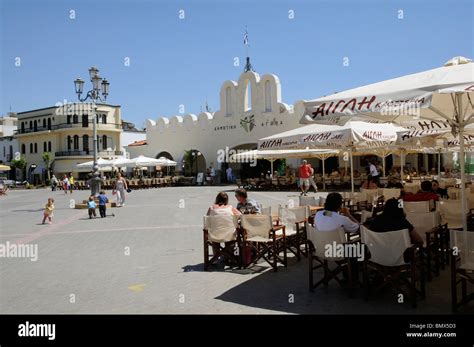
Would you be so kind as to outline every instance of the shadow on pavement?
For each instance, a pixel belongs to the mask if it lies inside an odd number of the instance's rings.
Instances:
[[[354,298],[349,298],[346,291],[332,281],[327,288],[319,287],[312,293],[308,289],[308,264],[307,259],[303,258],[300,262],[287,268],[279,267],[278,272],[274,272],[270,269],[228,290],[215,299],[265,310],[298,314],[451,314],[449,271],[445,270],[440,277],[436,278],[427,284],[426,300],[419,301],[417,309],[412,309],[409,303],[398,303],[398,294],[390,289],[377,295],[371,296],[367,302],[363,297],[362,288],[358,289]],[[316,271],[314,276],[320,276]]]

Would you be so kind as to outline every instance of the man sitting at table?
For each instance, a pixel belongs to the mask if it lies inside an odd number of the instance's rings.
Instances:
[[[259,205],[255,200],[251,199],[248,198],[246,189],[240,188],[235,191],[235,196],[238,202],[237,206],[237,210],[241,212],[243,214],[261,214],[261,209]]]
[[[429,181],[423,181],[421,184],[421,191],[420,191],[415,194],[406,193],[403,197],[404,202],[405,201],[411,202],[424,201],[431,201],[429,200],[439,201],[439,195],[435,193],[432,192],[432,183]]]
[[[324,209],[316,213],[314,225],[317,231],[331,231],[341,227],[343,227],[346,232],[355,232],[359,230],[359,224],[355,218],[350,214],[349,209],[342,207],[343,199],[340,193],[329,193],[326,198]]]

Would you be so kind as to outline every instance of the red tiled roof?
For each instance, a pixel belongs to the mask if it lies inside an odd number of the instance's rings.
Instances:
[[[136,141],[131,144],[127,145],[130,146],[140,146],[147,145],[147,141],[145,140],[141,140],[143,141]]]

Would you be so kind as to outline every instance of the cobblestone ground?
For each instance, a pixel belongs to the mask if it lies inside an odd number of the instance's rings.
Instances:
[[[7,313],[243,313],[345,314],[358,313],[368,314],[450,313],[449,269],[444,272],[427,285],[427,298],[414,310],[407,304],[399,304],[395,293],[389,291],[368,301],[358,293],[355,298],[350,298],[333,283],[326,290],[322,288],[312,293],[308,292],[307,262],[305,258],[299,262],[290,257],[288,268],[281,268],[275,273],[264,263],[247,270],[232,270],[220,267],[208,272],[203,272],[202,217],[219,190],[229,191],[230,202],[236,204],[232,192],[235,187],[176,187],[134,191],[128,195],[125,207],[108,209],[108,218],[88,220],[87,210],[70,209],[70,200],[81,201],[89,196],[87,191],[76,191],[71,195],[44,189],[10,191],[8,197],[0,197],[0,243],[19,242],[38,246],[38,261],[22,258],[2,258],[0,262],[0,312]],[[265,205],[287,204],[290,199],[298,200],[298,192],[250,192],[250,196]],[[48,197],[54,197],[56,208],[53,225],[41,225],[42,209]]]

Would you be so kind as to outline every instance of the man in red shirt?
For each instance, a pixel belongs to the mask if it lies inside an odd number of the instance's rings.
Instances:
[[[306,196],[310,185],[310,183],[309,179],[311,175],[312,169],[310,165],[308,165],[307,161],[303,160],[302,164],[299,168],[299,178],[300,182],[301,194]]]
[[[414,202],[415,201],[431,201],[429,200],[439,201],[439,195],[435,193],[432,192],[432,185],[430,181],[423,181],[421,184],[421,191],[420,191],[415,194],[405,194],[403,198],[404,201]]]

